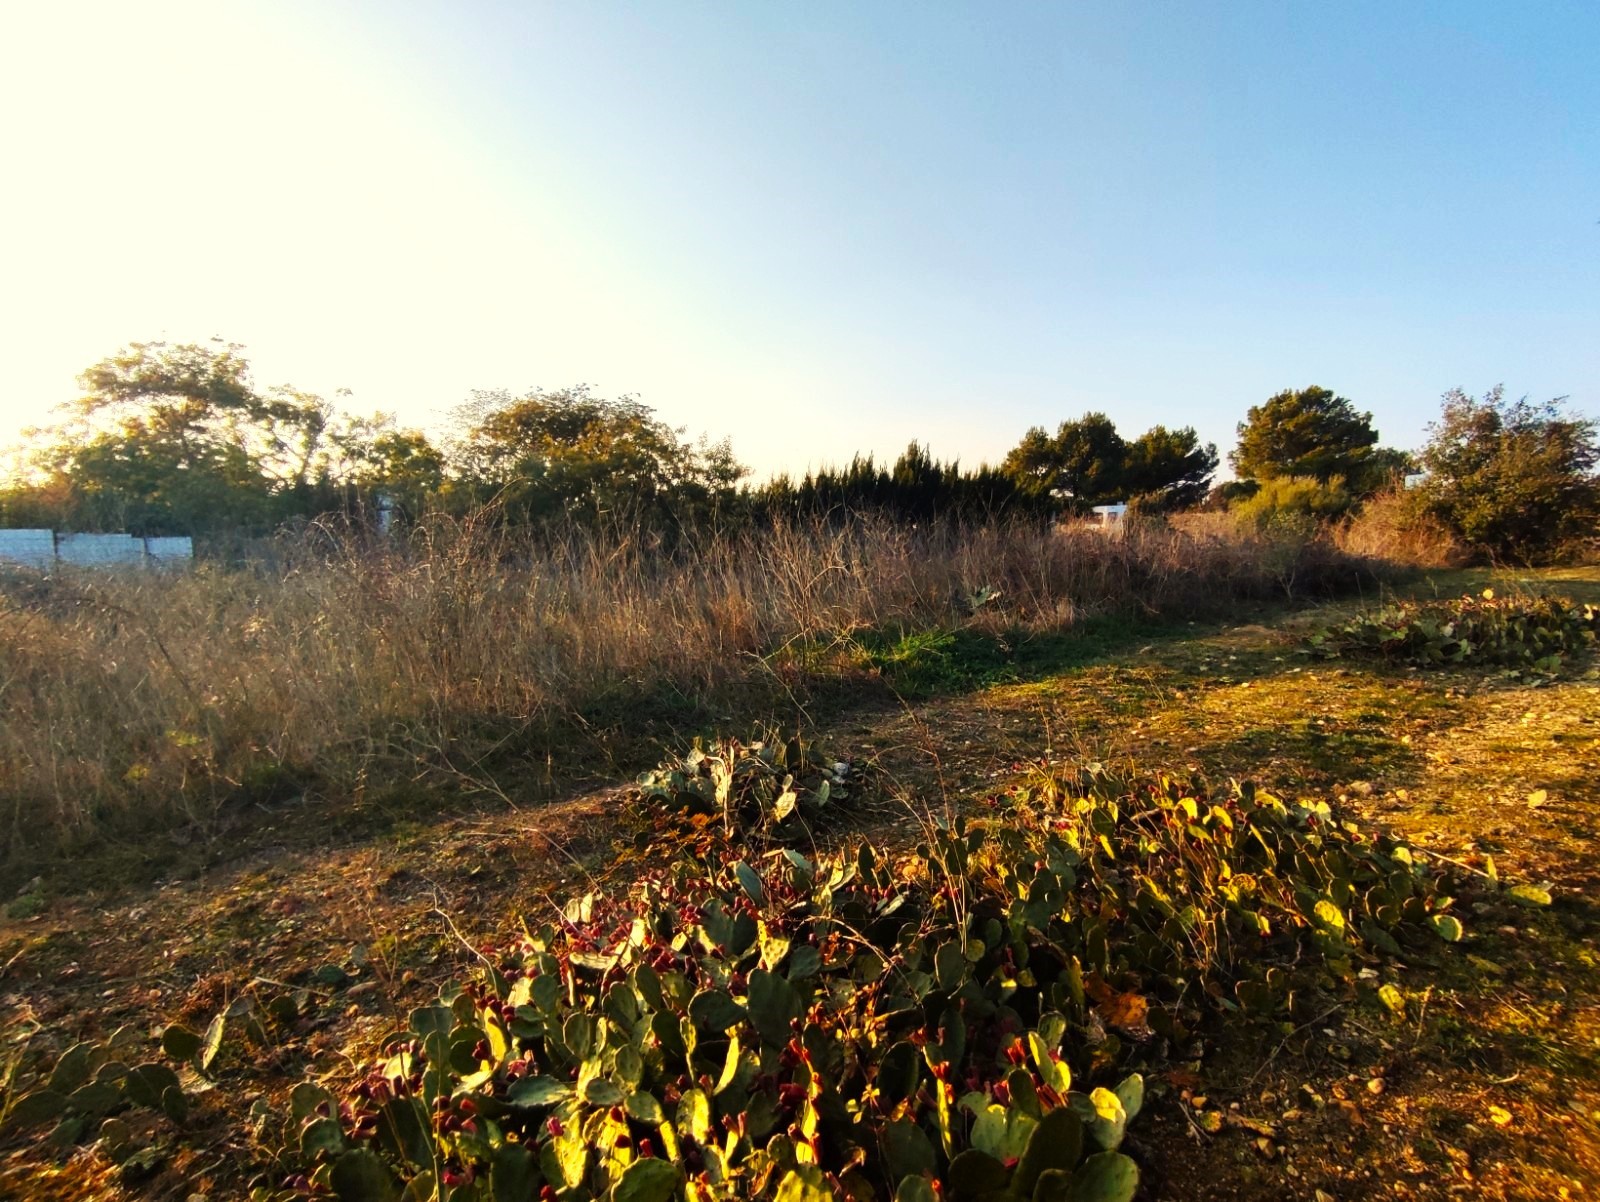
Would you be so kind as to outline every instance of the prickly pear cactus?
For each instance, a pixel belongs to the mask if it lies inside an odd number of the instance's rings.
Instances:
[[[1139,1065],[1215,1018],[1292,1025],[1298,984],[1309,975],[1358,985],[1357,966],[1462,937],[1444,886],[1402,846],[1344,821],[1325,803],[1286,800],[1243,785],[1209,793],[1172,779],[1053,767],[1017,784],[992,822],[932,827],[914,854],[892,857],[869,845],[809,857],[781,845],[758,855],[741,839],[646,874],[626,892],[573,899],[559,920],[532,929],[492,967],[420,1009],[340,1098],[307,1084],[290,1100],[304,1175],[289,1191],[260,1197],[638,1199],[1002,1198],[1129,1202],[1140,1176],[1123,1143],[1146,1098]],[[804,752],[764,745],[707,752],[681,770],[714,785],[721,770],[790,777]],[[675,788],[657,801],[674,806],[687,790]]]

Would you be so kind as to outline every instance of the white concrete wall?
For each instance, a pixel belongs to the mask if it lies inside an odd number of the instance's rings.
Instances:
[[[56,541],[54,532],[47,529],[0,529],[0,563],[17,564],[47,571],[55,565],[56,553]]]
[[[187,536],[168,536],[166,537],[149,537],[143,540],[145,552],[149,559],[151,566],[185,566],[194,559],[193,539]]]
[[[187,536],[139,538],[124,534],[58,534],[46,529],[0,529],[0,565],[9,564],[49,571],[61,565],[73,567],[183,567],[193,562],[194,555],[193,540]]]
[[[144,558],[144,542],[125,534],[83,534],[62,534],[57,541],[57,556],[60,564],[81,567],[124,566],[142,566]]]

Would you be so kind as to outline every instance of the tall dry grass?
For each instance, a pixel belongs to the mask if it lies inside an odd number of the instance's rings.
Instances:
[[[1356,513],[1333,527],[1332,538],[1339,549],[1353,556],[1381,558],[1398,565],[1421,568],[1459,568],[1472,560],[1472,551],[1444,523],[1425,511],[1416,495],[1396,485],[1368,498]]]
[[[800,525],[718,539],[666,554],[629,539],[576,536],[557,546],[523,546],[486,523],[434,523],[383,546],[318,530],[280,548],[273,565],[231,570],[203,565],[183,575],[80,573],[51,578],[0,576],[0,813],[12,858],[91,836],[208,823],[232,803],[276,800],[309,787],[335,799],[378,785],[464,771],[499,771],[510,790],[548,757],[558,773],[604,738],[595,723],[625,724],[632,705],[720,703],[770,690],[786,644],[896,625],[913,630],[976,621],[1032,630],[1062,630],[1087,615],[1118,613],[1197,617],[1250,598],[1352,578],[1354,564],[1321,545],[1278,548],[1260,539],[1131,524],[1115,534],[1087,528],[1047,531],[1020,526],[906,528],[886,523]],[[986,586],[1002,596],[973,617],[969,597]]]

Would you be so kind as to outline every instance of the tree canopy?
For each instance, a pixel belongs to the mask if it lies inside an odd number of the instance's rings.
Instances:
[[[1002,469],[1025,489],[1035,494],[1057,496],[1077,510],[1140,498],[1172,509],[1192,504],[1204,497],[1218,462],[1215,446],[1201,443],[1192,427],[1172,431],[1157,425],[1130,443],[1124,439],[1106,414],[1091,411],[1079,419],[1062,422],[1053,436],[1040,427],[1031,428],[1005,459]]]
[[[503,391],[481,392],[457,412],[457,422],[466,428],[456,448],[458,489],[481,501],[493,496],[510,511],[525,519],[665,518],[680,523],[714,517],[747,470],[735,460],[728,441],[691,443],[632,396],[613,401],[595,396],[586,385],[555,391],[536,390],[519,397]]]
[[[1007,473],[985,464],[968,470],[955,461],[937,461],[923,444],[913,441],[891,465],[879,464],[872,455],[856,455],[847,466],[819,468],[796,482],[784,473],[752,493],[752,515],[759,519],[828,516],[873,513],[910,521],[945,519],[980,521],[1002,517],[1040,517],[1055,509],[1055,501],[1019,487]]]
[[[624,520],[685,524],[716,517],[745,473],[726,443],[689,442],[634,398],[602,399],[585,387],[528,393],[480,392],[457,411],[458,435],[443,446],[381,414],[363,418],[345,414],[320,397],[285,387],[262,390],[255,385],[240,346],[179,344],[137,343],[91,367],[80,378],[84,391],[58,425],[35,433],[21,476],[0,490],[0,520],[83,530],[125,530],[137,534],[266,533],[285,521],[364,505],[381,493],[414,514],[428,508],[466,508],[494,499],[508,518],[521,522]]]
[[[1174,431],[1157,424],[1128,445],[1125,466],[1125,487],[1130,498],[1154,499],[1168,508],[1179,509],[1196,505],[1206,497],[1219,460],[1215,444],[1201,444],[1194,429],[1188,426]]]
[[[33,456],[39,491],[58,498],[66,524],[86,529],[124,529],[146,533],[199,533],[215,529],[264,530],[296,512],[327,505],[349,431],[340,427],[334,409],[319,397],[285,388],[257,391],[238,345],[137,343],[89,368],[79,377],[85,393],[69,406],[65,422],[41,436]]]
[[[1364,480],[1378,437],[1370,413],[1357,412],[1352,402],[1323,387],[1313,386],[1298,390],[1286,390],[1249,409],[1247,419],[1238,426],[1239,444],[1229,459],[1239,476],[1262,479],[1284,476],[1312,477],[1325,482],[1337,476],[1353,483]]]
[[[270,531],[284,521],[365,505],[381,493],[412,514],[439,508],[461,512],[493,502],[505,520],[522,524],[637,523],[661,531],[699,525],[866,511],[910,519],[1047,516],[1123,500],[1160,510],[1189,507],[1204,500],[1219,462],[1215,445],[1202,443],[1193,428],[1157,425],[1130,439],[1101,411],[1026,432],[997,468],[940,461],[915,440],[890,464],[870,456],[750,489],[728,442],[690,441],[635,397],[605,398],[586,387],[473,393],[440,443],[382,416],[352,417],[319,396],[287,387],[258,388],[240,346],[215,341],[209,344],[134,343],[82,373],[83,392],[60,424],[34,439],[26,473],[0,488],[0,522],[151,534]],[[1421,498],[1458,536],[1496,556],[1539,559],[1589,533],[1599,512],[1595,423],[1564,415],[1558,403],[1507,402],[1498,388],[1480,400],[1452,391],[1419,462],[1432,474]],[[1280,392],[1249,411],[1231,460],[1246,490],[1274,480],[1312,482],[1353,503],[1418,462],[1410,454],[1380,446],[1370,415],[1324,387]]]
[[[1479,400],[1457,389],[1443,395],[1440,418],[1429,426],[1429,441],[1418,457],[1428,476],[1420,492],[1426,507],[1464,540],[1489,556],[1526,562],[1549,560],[1585,538],[1593,541],[1600,516],[1600,482],[1595,473],[1600,454],[1596,422],[1566,415],[1562,399],[1541,403],[1507,400],[1498,386]]]

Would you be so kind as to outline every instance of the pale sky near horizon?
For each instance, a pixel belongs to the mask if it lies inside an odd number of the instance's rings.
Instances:
[[[423,425],[476,389],[592,384],[605,395],[635,394],[669,422],[731,441],[759,475],[924,441],[938,457],[996,461],[1027,429],[1102,409],[1131,437],[1153,424],[1193,425],[1226,456],[1245,410],[1282,388],[1324,384],[1371,411],[1386,444],[1415,447],[1447,388],[1569,398],[1579,412],[1600,415],[1600,4],[1443,3],[1046,5],[198,2],[0,4],[0,444],[74,394],[76,373],[133,340],[242,342],[261,385],[288,384]]]

